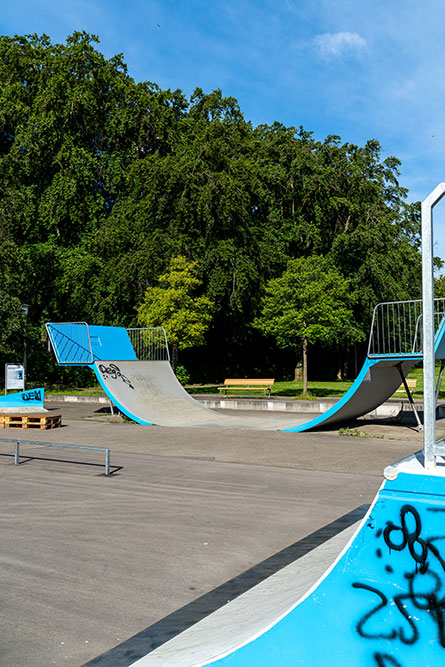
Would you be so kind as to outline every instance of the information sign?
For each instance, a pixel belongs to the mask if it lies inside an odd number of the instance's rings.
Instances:
[[[24,368],[23,364],[5,364],[5,394],[9,390],[13,389],[24,390],[25,386],[25,379]]]

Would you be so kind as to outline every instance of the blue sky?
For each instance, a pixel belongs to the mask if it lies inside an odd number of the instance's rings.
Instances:
[[[207,92],[220,87],[225,95],[236,97],[244,114],[254,125],[279,121],[287,125],[302,126],[320,140],[331,134],[340,135],[344,141],[360,144],[371,138],[380,140],[384,156],[395,155],[402,161],[400,183],[409,190],[409,200],[423,200],[445,176],[443,152],[445,147],[445,78],[442,74],[445,52],[445,2],[440,0],[326,0],[86,0],[3,0],[0,21],[1,35],[46,33],[55,41],[64,41],[68,34],[82,29],[100,36],[99,49],[108,57],[121,52],[134,79],[154,81],[162,88],[182,89],[188,96],[198,85]],[[436,252],[445,259],[445,207],[444,203],[438,205],[435,217]]]

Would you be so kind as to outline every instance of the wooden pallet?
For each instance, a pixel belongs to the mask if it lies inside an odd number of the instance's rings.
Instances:
[[[6,414],[0,414],[0,428],[10,428],[33,429],[45,430],[60,427],[62,424],[62,420],[61,415],[31,414],[22,415]]]

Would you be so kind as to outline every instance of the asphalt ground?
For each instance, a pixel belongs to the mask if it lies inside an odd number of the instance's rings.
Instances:
[[[45,431],[9,429],[0,430],[0,438],[110,447],[114,474],[104,477],[103,453],[25,445],[21,446],[22,464],[13,466],[13,443],[0,442],[1,545],[0,556],[0,664],[10,667],[79,666],[88,663],[105,666],[125,665],[150,650],[291,560],[301,555],[352,521],[374,497],[382,481],[383,467],[422,449],[422,436],[411,425],[358,421],[351,429],[352,436],[339,435],[337,431],[298,434],[270,431],[140,426],[109,415],[107,409],[94,404],[50,404],[49,409],[63,417],[63,427]],[[445,424],[438,423],[438,437],[445,436]]]

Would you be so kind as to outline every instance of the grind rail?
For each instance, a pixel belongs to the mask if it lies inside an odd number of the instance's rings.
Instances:
[[[91,450],[96,451],[101,451],[105,452],[105,476],[110,476],[110,449],[105,447],[81,445],[74,445],[58,443],[53,443],[37,441],[31,441],[12,439],[4,438],[0,438],[0,442],[15,443],[14,460],[14,464],[18,465],[20,461],[20,445],[34,445],[50,447],[55,447],[73,449]]]

